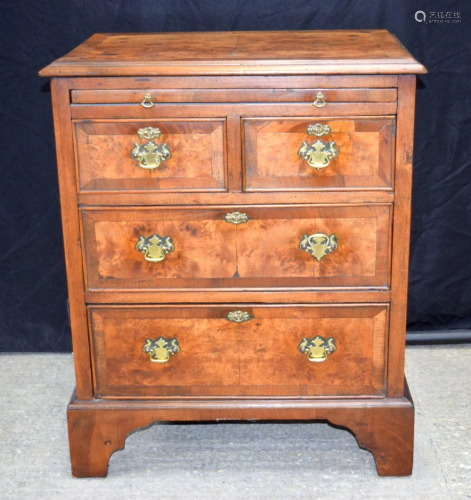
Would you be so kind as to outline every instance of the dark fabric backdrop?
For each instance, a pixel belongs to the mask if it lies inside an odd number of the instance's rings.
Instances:
[[[225,1],[173,0],[0,0],[0,114],[0,298],[0,351],[67,351],[71,349],[67,308],[67,294],[62,242],[50,96],[48,82],[37,76],[38,70],[70,50],[96,32],[131,32],[316,29],[360,29],[385,28],[396,34],[409,51],[430,70],[418,80],[415,166],[408,322],[411,330],[471,328],[471,97],[471,6],[469,1],[439,0],[435,1],[387,0],[354,1],[246,0]],[[461,23],[418,23],[413,16],[418,9],[424,11],[428,18],[449,12],[460,14]]]

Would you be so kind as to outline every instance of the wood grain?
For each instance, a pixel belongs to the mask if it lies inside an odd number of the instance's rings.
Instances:
[[[229,386],[239,385],[239,360],[231,352],[237,343],[237,328],[225,319],[223,313],[216,316],[201,309],[182,308],[146,309],[140,308],[132,309],[123,307],[119,309],[91,309],[91,330],[94,341],[95,393],[96,397],[132,395],[189,395],[199,391],[203,394],[211,393],[211,386],[220,386],[221,394],[225,394],[227,389],[231,391]],[[173,356],[168,363],[161,365],[150,361],[149,356],[142,349],[148,338],[154,340],[161,336],[177,339],[182,351]]]
[[[358,30],[312,31],[300,31],[159,33],[145,34],[96,34],[71,52],[42,70],[40,76],[108,76],[205,75],[217,74],[222,75],[293,74],[397,74],[426,72],[425,68],[419,63],[385,30]]]
[[[217,285],[218,280],[232,277],[236,268],[236,233],[233,226],[224,222],[224,216],[227,212],[220,209],[209,209],[204,211],[160,210],[122,210],[83,211],[83,216],[88,282],[89,288],[144,288],[169,285],[182,286],[187,279],[190,284],[194,281]],[[164,261],[156,263],[146,261],[143,254],[136,250],[135,246],[140,236],[148,237],[153,234],[172,238],[175,250],[166,257]]]
[[[137,89],[141,90],[154,89],[275,89],[299,89],[313,88],[317,89],[334,88],[397,88],[398,77],[394,75],[332,75],[324,76],[306,75],[275,76],[266,74],[259,76],[187,76],[181,77],[175,76],[119,77],[115,78],[111,77],[99,78],[101,77],[70,78],[69,83],[71,89],[86,90],[122,90]]]
[[[110,193],[106,191],[79,193],[78,197],[80,205],[97,206],[122,206],[161,205],[185,205],[189,206],[200,205],[234,205],[234,209],[238,206],[242,205],[301,204],[386,204],[394,202],[394,193],[390,191],[379,190],[369,191],[362,189],[339,190],[335,191],[327,190],[318,191],[258,192],[240,193],[242,189],[240,151],[240,142],[237,148],[233,141],[228,144],[228,162],[231,166],[228,175],[230,193],[197,193],[189,192],[181,193],[131,192],[127,191]],[[231,125],[231,121],[229,116],[228,121],[228,130],[238,127],[239,119],[235,119],[236,123]],[[231,137],[238,137],[236,134]]]
[[[86,302],[93,304],[163,304],[172,303],[176,304],[199,303],[227,303],[236,302],[283,303],[333,303],[354,303],[358,302],[371,303],[390,303],[391,295],[390,290],[384,287],[357,287],[350,289],[339,289],[324,287],[298,287],[291,288],[242,290],[227,288],[209,289],[199,288],[186,290],[162,288],[151,290],[142,290],[96,289],[85,293]]]
[[[82,399],[93,399],[91,374],[90,351],[84,294],[84,273],[83,269],[79,223],[79,213],[77,205],[76,184],[74,165],[74,154],[69,101],[69,91],[67,79],[54,79],[51,84],[51,91],[53,107],[57,157],[63,235],[64,243],[68,290],[68,303],[72,336],[72,344],[74,355],[74,362],[77,396]]]
[[[225,121],[193,120],[184,121],[160,119],[156,121],[117,122],[99,121],[79,121],[74,124],[77,147],[77,158],[80,192],[101,191],[147,191],[164,192],[199,191],[225,191],[225,180],[224,135]],[[153,140],[157,144],[167,143],[172,156],[153,171],[140,168],[138,163],[129,156],[134,144],[145,145],[148,141],[137,136],[138,128],[152,127],[160,129],[162,136]]]
[[[149,88],[136,90],[75,90],[71,92],[71,101],[75,104],[81,104],[100,103],[104,104],[115,103],[141,103],[145,94],[150,94],[153,102],[185,103],[190,102],[200,103],[223,102],[308,102],[313,103],[316,99],[319,88],[296,89],[215,89],[162,89]],[[397,98],[397,89],[371,89],[367,88],[353,89],[330,89],[322,89],[326,102],[395,102]]]
[[[262,208],[246,210],[250,218],[248,223],[237,227],[237,269],[240,277],[275,278],[281,286],[285,280],[296,280],[300,285],[337,286],[341,287],[375,285],[388,286],[389,218],[389,206],[355,207],[325,206],[327,207],[271,208]],[[310,235],[316,233],[322,233],[328,236],[335,234],[339,243],[337,250],[326,256],[319,262],[308,253],[299,249],[299,244],[305,234]]]
[[[238,211],[246,213],[250,219],[248,223],[235,226],[224,221],[225,214],[234,211],[232,207],[200,207],[189,210],[183,207],[170,209],[164,208],[141,209],[137,207],[109,209],[82,209],[86,261],[87,285],[88,289],[146,289],[169,288],[180,289],[203,288],[239,288],[253,287],[265,289],[281,287],[353,287],[357,286],[386,287],[389,282],[389,253],[390,207],[386,205],[364,207],[329,206],[319,207],[237,207]],[[148,237],[153,234],[172,238],[176,249],[160,263],[147,262],[135,246],[140,236]],[[337,236],[339,248],[318,262],[306,252],[298,248],[304,234],[313,234],[317,232]]]
[[[391,118],[321,119],[314,117],[308,120],[282,119],[244,119],[245,169],[245,191],[288,191],[330,189],[374,188],[392,189],[392,181],[395,120]],[[309,166],[306,160],[299,157],[298,151],[304,141],[311,145],[320,139],[307,134],[308,125],[318,124],[329,126],[332,132],[320,138],[324,143],[335,142],[339,155],[325,168],[319,171]]]
[[[383,394],[384,378],[385,334],[387,326],[387,308],[362,306],[350,307],[342,307],[254,308],[253,313],[255,319],[240,325],[239,330],[243,338],[240,348],[240,357],[241,385],[255,385],[266,386],[274,389],[278,386],[298,385],[300,394],[309,396],[322,395],[350,395],[357,392],[361,394]],[[309,362],[305,355],[301,355],[297,348],[303,337],[314,338],[317,334],[325,338],[334,337],[337,349],[326,361],[319,363]]]
[[[241,137],[240,133],[241,127],[241,120],[240,116],[228,116],[226,129],[227,135],[227,153],[228,175],[228,189],[231,193],[240,193],[242,190],[242,179],[241,156]],[[216,203],[214,196],[214,192],[209,203]],[[191,203],[187,196],[185,204]]]
[[[392,263],[391,285],[392,289],[389,358],[389,389],[391,397],[401,397],[404,393],[404,370],[408,280],[410,232],[413,159],[413,142],[415,107],[415,90],[416,80],[415,76],[401,76],[399,80],[399,102],[396,161],[396,198],[393,227],[393,241],[394,247]]]
[[[328,103],[324,108],[314,108],[311,103],[291,102],[293,103],[273,102],[271,103],[208,103],[175,105],[170,103],[156,103],[154,107],[146,109],[138,104],[116,104],[112,105],[100,104],[76,104],[71,107],[71,114],[73,119],[126,119],[133,120],[137,119],[150,120],[165,118],[219,118],[223,116],[265,117],[279,116],[284,117],[312,117],[314,113],[319,117],[372,116],[394,115],[397,110],[397,105],[394,101],[390,103],[364,102],[353,103],[337,102]]]
[[[110,308],[93,306],[90,310],[95,380],[95,396],[100,397],[232,396],[319,396],[384,395],[385,343],[388,312],[387,305],[365,306],[260,306],[236,304],[230,306],[174,307],[128,307]],[[336,338],[337,350],[323,363],[311,363],[297,348],[304,336],[313,337],[317,335]],[[177,339],[182,350],[163,365],[152,363],[142,348],[148,338],[155,339],[161,336]],[[225,320],[227,312],[242,310],[250,313],[255,319],[239,324]]]
[[[406,476],[412,473],[414,436],[414,406],[408,394],[405,398],[394,398],[382,400],[363,399],[349,400],[313,400],[295,399],[276,401],[251,399],[245,400],[228,399],[206,400],[183,399],[168,401],[98,401],[93,404],[86,404],[73,398],[67,412],[72,472],[75,477],[106,477],[108,470],[108,461],[113,452],[124,448],[127,436],[133,431],[160,421],[234,421],[247,420],[252,421],[285,420],[310,421],[317,419],[338,427],[348,429],[355,435],[359,445],[373,454],[378,474],[382,476]]]
[[[408,475],[412,469],[414,410],[404,379],[404,345],[406,320],[415,76],[426,71],[386,30],[124,34],[98,34],[40,72],[42,76],[53,76],[52,89],[77,391],[68,409],[69,438],[73,474],[78,477],[106,476],[110,453],[123,447],[127,433],[156,421],[259,420],[323,420],[354,432],[360,445],[373,453],[379,475]],[[328,123],[341,154],[320,174],[306,167],[296,154],[311,123]],[[128,157],[138,128],[159,127],[174,156],[153,172],[144,172]],[[182,350],[165,365],[155,365],[141,349],[145,340],[160,335],[178,337]],[[155,234],[172,237],[176,248],[160,263],[150,263],[134,248],[139,237]],[[338,349],[323,363],[312,363],[297,349],[301,337],[335,337]],[[336,234],[340,247],[319,262],[297,247],[304,234]],[[255,318],[241,325],[225,321],[226,313],[237,309],[249,311]],[[224,223],[224,214],[235,211],[246,212],[251,220],[238,226]],[[325,94],[327,105],[318,109],[311,104],[319,90]],[[139,103],[149,91],[156,106],[145,110]]]

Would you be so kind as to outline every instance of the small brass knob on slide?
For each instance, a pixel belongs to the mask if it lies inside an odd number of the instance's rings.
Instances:
[[[143,99],[140,104],[143,107],[147,109],[154,107],[155,105],[152,100],[152,97],[150,93],[146,93],[148,94],[145,94]]]
[[[318,108],[320,108],[324,107],[327,103],[325,99],[324,95],[322,92],[318,92],[316,98],[316,100],[311,104],[314,106]]]

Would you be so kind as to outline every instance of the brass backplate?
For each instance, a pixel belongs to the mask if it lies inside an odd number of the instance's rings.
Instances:
[[[338,242],[337,237],[333,234],[329,236],[322,233],[316,233],[311,235],[304,235],[299,244],[299,248],[307,252],[315,258],[318,262],[325,256],[332,252],[338,248]]]
[[[144,352],[149,355],[151,361],[160,364],[168,362],[171,356],[176,354],[180,351],[180,347],[178,342],[176,338],[167,339],[164,337],[158,337],[156,340],[146,339],[143,349]]]
[[[171,236],[164,237],[154,234],[146,238],[141,235],[136,245],[136,249],[144,255],[145,260],[152,262],[159,262],[165,259],[166,255],[175,249]]]
[[[319,171],[327,167],[333,159],[337,158],[339,154],[335,141],[333,141],[326,143],[319,139],[311,145],[304,141],[298,151],[298,156],[307,161],[309,166],[318,170]]]
[[[299,351],[307,355],[307,359],[312,362],[322,362],[326,360],[328,355],[329,355],[336,351],[337,348],[333,337],[326,339],[320,336],[316,336],[311,339],[304,337],[300,343],[298,347]]]

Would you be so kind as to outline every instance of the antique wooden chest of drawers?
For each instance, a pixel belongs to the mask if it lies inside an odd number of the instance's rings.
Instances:
[[[370,31],[181,33],[177,34],[98,34],[40,72],[51,79],[77,389],[67,410],[73,475],[78,476],[106,476],[110,454],[123,446],[129,432],[157,421],[274,420],[322,420],[353,431],[360,446],[372,451],[380,475],[408,475],[412,469],[414,411],[404,378],[404,354],[415,90],[415,74],[426,72],[387,30]]]

